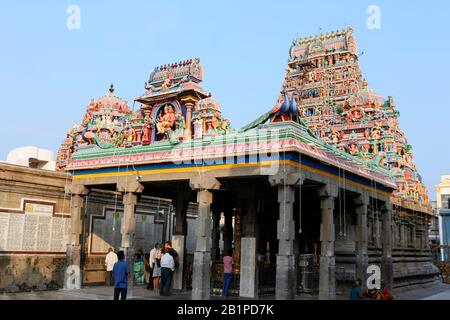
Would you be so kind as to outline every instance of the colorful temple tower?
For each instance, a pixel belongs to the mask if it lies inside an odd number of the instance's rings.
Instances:
[[[74,153],[81,150],[90,149],[94,149],[98,147],[103,149],[121,146],[131,146],[140,138],[142,130],[142,125],[136,126],[138,122],[138,114],[133,114],[127,102],[118,97],[114,94],[115,90],[112,83],[108,94],[97,99],[92,99],[89,104],[80,124],[75,124],[68,132],[60,147],[58,152],[56,165],[58,170],[63,170]]]
[[[400,115],[393,97],[384,98],[369,87],[361,72],[356,40],[351,27],[345,30],[294,40],[290,48],[286,76],[278,99],[274,108],[244,128],[246,130],[258,127],[262,124],[294,121],[306,126],[311,134],[323,141],[338,153],[350,155],[365,162],[371,167],[381,167],[388,170],[391,179],[398,187],[392,194],[393,213],[392,217],[394,224],[391,231],[394,239],[393,255],[401,261],[404,248],[414,251],[417,246],[426,247],[429,230],[435,219],[426,188],[414,162],[412,149],[399,125],[398,119]],[[410,275],[408,264],[402,262],[395,266],[399,283],[407,283]],[[368,218],[371,232],[375,232],[378,216],[375,210],[369,210]],[[430,260],[429,250],[415,251],[416,259]],[[433,270],[429,265],[422,270]]]
[[[225,134],[230,131],[230,122],[222,116],[220,105],[217,101],[213,100],[210,94],[205,93],[200,84],[203,79],[203,67],[197,58],[154,68],[145,87],[145,92],[134,100],[142,105],[134,112],[126,102],[114,94],[115,90],[112,84],[107,95],[91,101],[80,124],[75,124],[69,131],[59,149],[57,159],[57,170],[63,170],[74,153],[91,149],[127,148],[150,145],[156,142],[168,142],[173,145],[192,139]]]
[[[426,213],[431,213],[428,192],[414,163],[412,149],[399,125],[398,119],[400,114],[396,107],[393,97],[384,98],[369,87],[361,72],[356,40],[351,27],[345,30],[294,40],[290,48],[287,71],[280,95],[275,107],[260,119],[259,123],[269,121],[276,122],[291,120],[299,121],[306,125],[314,135],[342,152],[348,153],[371,164],[380,165],[388,169],[393,180],[399,189],[394,192],[393,203]],[[253,123],[249,126],[254,126],[258,123]]]
[[[77,205],[72,207],[72,240],[67,249],[68,265],[82,266],[77,258],[84,249],[78,241],[86,236],[80,225],[84,200],[92,190],[112,191],[123,199],[120,246],[131,262],[135,241],[136,227],[135,210],[141,196],[172,199],[176,218],[173,242],[180,253],[184,251],[186,236],[190,231],[197,236],[192,265],[192,299],[208,299],[215,288],[211,288],[211,266],[220,262],[218,240],[222,231],[225,249],[234,247],[235,273],[239,274],[239,295],[253,299],[268,288],[279,299],[293,299],[299,288],[297,258],[303,255],[311,256],[319,281],[319,299],[336,299],[336,280],[348,285],[355,279],[366,279],[368,262],[381,266],[383,280],[391,287],[434,281],[437,271],[432,265],[427,233],[431,210],[426,190],[413,162],[413,154],[398,123],[399,114],[392,98],[385,99],[369,89],[361,75],[353,29],[294,41],[289,51],[288,69],[279,99],[273,109],[239,130],[231,130],[229,121],[223,117],[219,103],[202,89],[203,69],[198,58],[155,68],[146,83],[144,93],[134,100],[141,105],[134,111],[121,99],[115,96],[112,88],[107,96],[92,101],[81,123],[70,130],[58,153],[58,168],[72,173],[72,183],[66,187]],[[197,202],[196,229],[187,231],[187,208],[190,202]],[[267,264],[256,266],[257,250],[266,251]],[[271,267],[270,278],[258,280],[257,273]],[[182,288],[184,268],[175,275],[177,288]],[[220,228],[222,214],[225,226]]]

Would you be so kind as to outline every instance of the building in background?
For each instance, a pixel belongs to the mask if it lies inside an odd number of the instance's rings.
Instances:
[[[33,146],[27,146],[23,147],[14,149],[8,153],[6,161],[7,163],[27,167],[32,168],[36,168],[46,170],[55,171],[55,164],[54,153],[49,150],[43,149]]]
[[[441,175],[441,181],[436,187],[436,209],[439,216],[440,242],[441,246],[443,247],[441,251],[443,261],[449,261],[449,249],[448,249],[450,237],[450,175]],[[447,246],[447,248],[444,247]]]

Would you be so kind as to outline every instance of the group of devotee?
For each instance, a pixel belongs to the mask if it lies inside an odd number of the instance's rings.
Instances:
[[[167,241],[162,244],[156,243],[148,255],[144,255],[143,251],[140,249],[136,255],[136,259],[144,261],[146,277],[147,289],[159,292],[159,296],[169,296],[171,292],[173,273],[178,268],[179,262],[179,257],[177,252],[172,246],[171,241]],[[131,271],[129,266],[125,259],[125,255],[123,251],[114,252],[110,247],[105,259],[106,271],[106,284],[110,286],[114,285],[114,300],[126,300],[128,286],[128,282],[131,278]]]
[[[381,283],[380,288],[367,289],[361,286],[361,281],[357,280],[353,284],[352,289],[350,293],[350,300],[394,300],[394,296],[391,293],[386,283]]]

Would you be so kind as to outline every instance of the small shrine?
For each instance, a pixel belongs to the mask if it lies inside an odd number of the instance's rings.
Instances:
[[[145,86],[145,92],[134,100],[140,104],[140,109],[135,111],[131,110],[127,102],[115,95],[114,85],[110,85],[109,93],[101,98],[91,100],[80,124],[75,124],[69,131],[59,149],[57,159],[57,170],[63,170],[75,152],[91,149],[128,148],[148,145],[160,142],[167,142],[173,145],[192,139],[225,134],[231,130],[231,123],[222,116],[220,104],[212,98],[210,94],[205,93],[200,84],[203,79],[203,67],[197,58],[154,68]]]

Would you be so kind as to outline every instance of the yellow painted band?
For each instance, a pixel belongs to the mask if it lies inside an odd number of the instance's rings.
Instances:
[[[204,167],[200,164],[198,167],[180,168],[173,168],[153,170],[132,170],[124,172],[113,172],[79,175],[75,175],[73,179],[82,179],[106,177],[113,177],[140,174],[158,174],[182,172],[199,171],[207,171],[217,169],[226,169],[248,167],[256,167],[269,166],[273,163],[277,162],[283,164],[287,164],[305,169],[309,171],[323,175],[335,180],[344,181],[349,184],[361,187],[385,195],[390,196],[390,193],[352,181],[346,178],[343,178],[327,172],[304,164],[300,164],[291,160],[281,160],[277,161],[267,161],[251,164],[252,163],[232,164],[215,165]]]

